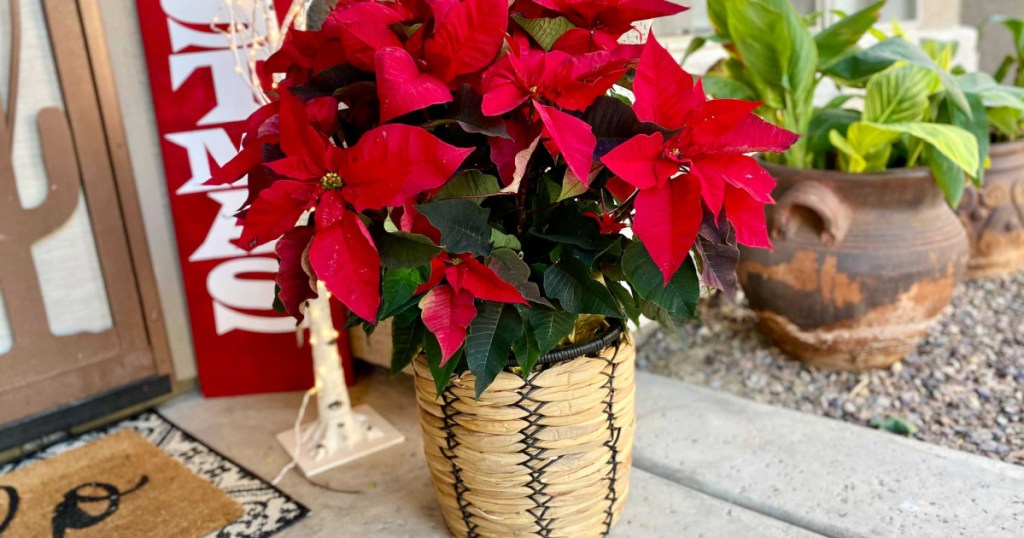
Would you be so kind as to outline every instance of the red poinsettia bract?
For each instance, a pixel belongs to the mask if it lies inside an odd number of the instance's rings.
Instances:
[[[397,124],[382,125],[367,132],[350,148],[339,148],[310,124],[305,105],[285,91],[280,101],[280,147],[285,156],[264,165],[279,176],[261,190],[246,210],[240,245],[250,249],[279,237],[291,229],[305,211],[316,208],[315,231],[308,251],[311,268],[332,293],[357,316],[375,322],[380,301],[380,257],[367,229],[357,212],[398,205],[425,191],[439,187],[450,177],[472,150],[450,146],[420,127]],[[290,311],[298,308],[287,304]]]
[[[394,43],[376,49],[373,58],[373,69],[377,76],[377,91],[380,103],[381,121],[386,121],[434,105],[452,101],[451,89],[458,77],[477,73],[493,62],[501,46],[508,24],[507,2],[503,0],[468,0],[460,2],[449,1],[432,2],[433,24],[423,24],[403,43]],[[366,32],[367,20],[357,19],[345,26],[353,31]],[[392,31],[384,21],[376,24],[375,34],[384,35]],[[434,28],[428,36],[428,28]]]
[[[761,103],[729,99],[708,100],[700,83],[678,65],[664,48],[651,35],[643,50],[634,82],[635,111],[639,120],[655,123],[666,131],[636,135],[604,155],[601,161],[617,176],[637,189],[633,230],[646,247],[667,283],[689,254],[702,220],[702,201],[717,218],[723,209],[735,229],[738,242],[749,246],[770,247],[763,206],[772,202],[771,193],[776,181],[747,153],[784,151],[797,140],[797,135],[766,122],[752,113]]]
[[[553,48],[572,53],[581,53],[599,50],[611,50],[618,47],[618,39],[627,32],[633,30],[633,22],[678,14],[689,8],[663,0],[532,0],[537,4],[554,11],[565,17],[577,27],[569,30],[557,40]]]
[[[425,327],[435,335],[441,348],[443,365],[455,354],[465,341],[467,329],[477,314],[475,299],[502,303],[527,304],[526,300],[516,288],[503,280],[491,269],[467,254],[450,255],[442,252],[430,262],[431,274],[429,279],[416,290],[417,294],[427,291],[420,302],[421,314]]]

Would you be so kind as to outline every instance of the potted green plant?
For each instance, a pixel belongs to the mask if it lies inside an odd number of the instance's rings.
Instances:
[[[618,44],[635,22],[684,9],[660,0],[631,2],[467,0],[461,3],[343,2],[329,14],[318,32],[293,31],[263,67],[262,78],[272,101],[251,115],[239,154],[215,174],[214,183],[234,182],[247,173],[250,197],[238,215],[244,228],[238,243],[247,249],[277,240],[279,299],[282,308],[299,318],[321,288],[349,309],[349,324],[371,330],[384,319],[393,320],[393,371],[413,365],[425,452],[446,524],[458,536],[528,534],[586,536],[605,535],[620,514],[627,493],[634,425],[634,351],[624,322],[642,315],[668,322],[693,313],[701,284],[724,286],[735,271],[735,242],[768,246],[763,208],[775,183],[748,152],[786,150],[797,136],[751,114],[757,103],[708,99],[701,88],[652,37],[644,46]]]
[[[805,362],[834,369],[862,369],[888,366],[912,349],[950,299],[967,259],[967,245],[963,230],[947,203],[957,203],[965,175],[978,176],[981,164],[978,145],[971,133],[959,125],[972,117],[971,105],[957,81],[919,48],[900,37],[885,38],[864,50],[856,44],[870,31],[884,2],[876,3],[812,34],[808,22],[786,0],[726,0],[709,5],[718,40],[724,44],[730,56],[712,71],[710,87],[763,100],[762,117],[805,134],[787,153],[765,156],[766,167],[779,182],[773,194],[779,202],[768,212],[775,248],[771,251],[742,250],[739,279],[761,325],[785,351]],[[814,107],[814,90],[827,79],[843,90],[824,106]],[[939,108],[950,110],[950,122],[939,116]]]
[[[971,245],[971,253],[967,273],[968,277],[995,277],[1012,273],[1024,268],[1024,142],[1021,138],[1024,77],[1024,20],[994,16],[989,22],[1002,24],[1011,32],[1015,49],[1014,53],[1005,57],[994,77],[979,72],[963,75],[964,86],[981,98],[985,113],[978,127],[986,130],[978,133],[980,141],[989,145],[990,165],[986,172],[984,185],[976,186],[968,185],[963,199],[958,207],[958,213],[966,228]]]

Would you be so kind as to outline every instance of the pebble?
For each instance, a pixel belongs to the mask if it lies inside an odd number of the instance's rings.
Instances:
[[[959,287],[947,312],[914,352],[889,369],[866,374],[820,371],[789,359],[756,328],[756,317],[746,306],[741,294],[733,303],[716,294],[701,300],[697,320],[683,326],[674,337],[658,329],[642,335],[638,350],[638,365],[643,369],[767,403],[864,425],[875,419],[894,417],[906,420],[918,428],[914,438],[1024,466],[1024,303],[1024,272],[1000,279],[966,282]]]

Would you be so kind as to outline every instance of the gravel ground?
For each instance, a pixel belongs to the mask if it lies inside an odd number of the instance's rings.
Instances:
[[[700,320],[687,325],[674,337],[659,329],[641,337],[639,366],[644,369],[767,403],[865,425],[877,425],[885,420],[889,430],[909,423],[917,430],[912,436],[925,441],[1024,465],[1024,271],[1010,278],[962,283],[945,315],[915,352],[890,369],[863,373],[834,372],[815,369],[788,358],[757,330],[754,314],[742,304],[728,304],[717,295],[704,300],[699,309]]]

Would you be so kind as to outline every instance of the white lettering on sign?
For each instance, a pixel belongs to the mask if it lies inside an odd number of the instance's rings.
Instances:
[[[242,228],[238,225],[235,214],[248,195],[248,191],[244,189],[233,189],[208,193],[209,198],[221,205],[218,214],[212,223],[208,233],[202,244],[189,256],[189,261],[192,262],[252,255],[274,253],[274,242],[261,245],[249,253],[232,243],[241,236]]]
[[[213,309],[216,334],[221,335],[237,330],[260,333],[286,333],[295,331],[295,320],[272,310],[275,286],[272,275],[277,269],[277,260],[265,254],[273,253],[273,242],[248,252],[232,244],[242,235],[235,214],[248,195],[245,177],[231,185],[204,185],[212,175],[211,162],[221,166],[228,162],[238,151],[225,128],[209,127],[167,134],[166,141],[185,149],[190,173],[188,179],[174,192],[175,196],[204,195],[220,207],[202,243],[188,257],[189,262],[221,260],[207,275],[206,283]],[[161,0],[161,7],[166,15],[172,51],[168,58],[172,91],[177,91],[196,73],[209,71],[215,102],[196,124],[197,128],[244,121],[258,106],[247,83],[249,66],[243,64],[241,76],[226,37],[209,26],[222,9],[221,3],[208,0]],[[258,19],[257,26],[263,26],[263,21]]]
[[[295,321],[289,317],[271,317],[249,314],[240,310],[262,310],[274,300],[274,284],[273,280],[253,278],[254,273],[274,273],[278,269],[276,260],[264,257],[250,257],[233,259],[220,264],[209,273],[207,280],[207,286],[214,301],[214,314],[217,334],[223,334],[236,329],[256,332],[273,333],[283,333],[295,331]],[[253,275],[246,279],[245,274]]]
[[[201,129],[187,132],[166,134],[165,138],[170,142],[186,149],[191,174],[189,179],[174,193],[178,195],[201,193],[229,188],[227,185],[207,185],[203,184],[211,177],[210,161],[211,157],[219,166],[227,163],[238,151],[225,130],[221,128],[214,129]],[[246,177],[231,185],[233,187],[246,186]]]
[[[247,82],[249,76],[247,67],[243,66],[241,77],[237,71],[234,53],[227,49],[220,50],[191,52],[171,54],[170,61],[172,90],[176,90],[198,69],[209,68],[211,73],[214,93],[217,103],[215,107],[198,121],[197,125],[213,125],[243,120],[259,106]]]

